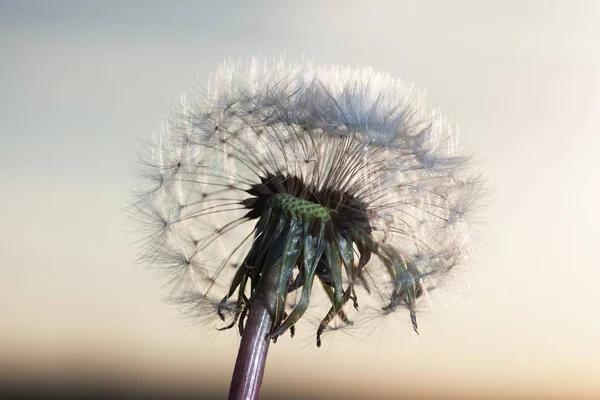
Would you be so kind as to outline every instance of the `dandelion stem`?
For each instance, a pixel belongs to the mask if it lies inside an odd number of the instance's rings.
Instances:
[[[269,309],[268,304],[262,301],[254,301],[251,306],[242,337],[232,378],[229,395],[229,400],[253,400],[259,398],[260,392],[270,340],[269,336],[273,326],[273,319]]]

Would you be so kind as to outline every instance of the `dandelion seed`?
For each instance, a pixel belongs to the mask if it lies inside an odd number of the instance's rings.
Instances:
[[[270,65],[254,60],[247,66],[227,63],[218,69],[205,93],[190,103],[187,95],[149,145],[149,157],[142,162],[145,191],[141,191],[135,205],[147,236],[143,258],[172,272],[175,298],[201,315],[215,313],[226,329],[238,326],[245,347],[245,330],[252,329],[253,351],[266,353],[267,344],[295,327],[310,306],[314,282],[319,282],[330,304],[316,330],[316,346],[321,346],[323,333],[334,319],[349,325],[348,308],[359,309],[358,288],[363,295],[378,294],[383,300],[378,309],[385,314],[406,308],[413,328],[417,332],[417,299],[452,268],[468,260],[472,241],[469,219],[482,189],[478,175],[473,173],[469,160],[458,153],[456,137],[440,113],[426,113],[413,88],[385,74],[366,69],[315,66],[309,63],[286,65],[281,61]],[[300,296],[292,304],[288,297],[294,291]]]

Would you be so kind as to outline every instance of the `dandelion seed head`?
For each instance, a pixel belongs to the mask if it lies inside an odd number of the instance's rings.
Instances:
[[[427,112],[421,95],[410,85],[369,68],[320,67],[311,63],[287,64],[281,60],[273,63],[254,59],[248,64],[228,62],[217,69],[204,92],[192,91],[181,98],[157,133],[146,142],[146,157],[140,162],[142,183],[133,207],[145,233],[142,260],[161,266],[171,274],[174,297],[199,313],[216,312],[229,328],[238,322],[241,331],[247,310],[258,297],[256,289],[266,272],[277,268],[280,283],[277,291],[265,297],[275,299],[273,339],[294,326],[309,306],[314,281],[321,283],[331,307],[318,326],[317,340],[333,319],[350,325],[347,308],[359,309],[357,292],[380,299],[379,309],[386,314],[406,308],[416,331],[416,300],[451,270],[471,258],[472,216],[483,187],[468,158],[460,155],[456,135],[440,111]],[[299,293],[292,302],[288,295]]]

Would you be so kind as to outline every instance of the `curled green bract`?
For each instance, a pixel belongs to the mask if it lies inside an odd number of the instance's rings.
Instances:
[[[255,231],[255,240],[244,262],[240,265],[226,297],[220,302],[224,306],[236,292],[239,314],[245,314],[253,302],[264,302],[273,316],[274,324],[271,338],[275,339],[296,324],[308,308],[314,277],[318,276],[332,304],[331,308],[322,320],[317,331],[317,345],[321,346],[321,335],[333,317],[338,316],[346,323],[351,323],[344,310],[345,304],[352,298],[355,309],[359,309],[353,282],[360,276],[363,265],[354,262],[353,250],[356,243],[367,252],[380,250],[394,284],[394,290],[390,303],[383,310],[393,310],[402,300],[409,305],[413,326],[416,332],[415,300],[421,292],[417,270],[411,271],[405,260],[391,248],[387,246],[379,247],[369,241],[361,241],[361,232],[341,232],[330,216],[336,212],[321,205],[283,193],[279,193],[269,197]],[[301,288],[302,293],[299,301],[288,315],[286,311],[287,294]],[[248,277],[255,284],[251,286],[249,299],[245,296]],[[240,321],[240,332],[243,332],[243,317]],[[345,285],[343,281],[344,274],[347,278]],[[298,274],[292,278],[297,267]]]

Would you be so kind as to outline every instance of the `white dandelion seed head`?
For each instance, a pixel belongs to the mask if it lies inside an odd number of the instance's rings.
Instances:
[[[258,268],[246,262],[248,249],[262,240],[256,219],[265,213],[263,198],[280,192],[290,194],[332,210],[341,222],[336,227],[337,247],[349,237],[350,255],[339,265],[354,264],[354,272],[340,268],[345,288],[363,285],[384,295],[383,309],[393,312],[398,304],[410,309],[415,329],[414,300],[424,288],[421,281],[441,279],[452,268],[471,258],[473,237],[471,215],[477,207],[482,185],[468,158],[460,155],[457,136],[439,111],[426,112],[421,95],[413,86],[371,68],[321,67],[308,62],[288,65],[281,60],[270,63],[255,58],[248,64],[228,62],[219,67],[202,94],[198,91],[185,94],[158,131],[146,144],[147,155],[141,163],[143,184],[134,205],[146,236],[142,259],[171,271],[175,290],[194,304],[200,299],[214,305],[223,299],[223,311],[240,310],[242,305],[231,306],[231,284],[237,271]],[[377,255],[357,269],[362,252]],[[352,227],[355,212],[364,220],[359,230]],[[332,271],[316,273],[326,287]],[[331,289],[339,297],[341,289],[330,283]],[[249,290],[242,288],[242,298],[250,296]]]

